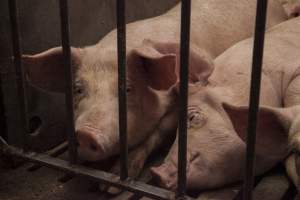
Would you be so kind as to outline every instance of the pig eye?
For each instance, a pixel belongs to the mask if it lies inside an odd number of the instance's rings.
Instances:
[[[74,94],[79,94],[77,95],[83,94],[84,90],[83,89],[83,85],[80,81],[76,81],[74,85]]]
[[[131,85],[128,84],[126,88],[126,93],[131,93],[133,89]]]
[[[188,110],[188,127],[201,127],[205,124],[206,118],[204,114],[205,113],[202,113],[200,109],[196,107],[189,107]]]

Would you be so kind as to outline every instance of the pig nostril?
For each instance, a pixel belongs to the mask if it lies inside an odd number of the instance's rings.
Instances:
[[[97,150],[97,146],[93,144],[90,144],[90,148],[91,150],[96,152]]]
[[[294,17],[298,17],[299,15],[299,13],[295,12],[296,13],[292,13],[291,16]]]

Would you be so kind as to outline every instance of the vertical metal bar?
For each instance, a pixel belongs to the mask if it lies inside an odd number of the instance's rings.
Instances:
[[[252,193],[254,178],[255,151],[256,135],[256,131],[258,115],[261,76],[263,58],[264,42],[264,38],[266,21],[267,5],[267,0],[257,0],[256,20],[255,31],[252,65],[251,83],[250,94],[249,111],[248,122],[247,144],[246,157],[245,179],[244,182],[244,191],[243,200],[252,200]]]
[[[68,4],[68,0],[60,0],[60,7],[61,29],[61,34],[63,53],[65,67],[66,87],[66,97],[67,121],[67,129],[68,135],[69,149],[68,147],[69,153],[70,163],[72,164],[76,163],[77,159],[77,142],[74,125],[74,121],[73,98],[73,70],[71,60],[71,51],[69,39],[69,25]]]
[[[6,129],[6,121],[4,108],[3,95],[2,88],[2,84],[1,69],[0,72],[0,137],[1,137],[7,140]]]
[[[187,118],[188,84],[188,75],[189,71],[188,68],[189,64],[190,30],[191,0],[183,0],[181,10],[181,27],[180,50],[180,99],[179,122],[179,129],[178,162],[178,188],[177,193],[178,197],[184,197],[186,189],[186,163],[187,155],[186,157],[187,147]]]
[[[128,155],[127,132],[127,114],[126,91],[126,25],[125,4],[125,0],[117,0],[117,36],[118,58],[118,77],[119,111],[119,132],[120,152],[120,156],[121,160],[120,165],[121,171],[120,175],[120,179],[123,180],[127,179],[128,175]]]
[[[22,66],[22,61],[21,56],[22,52],[21,47],[21,42],[19,29],[18,12],[16,1],[17,0],[10,0],[8,1],[9,5],[9,10],[11,25],[12,42],[13,46],[13,60],[16,72],[17,86],[19,103],[20,107],[21,120],[21,124],[23,132],[22,133],[17,140],[19,141],[12,141],[13,143],[16,142],[18,143],[14,145],[22,146],[25,150],[26,148],[27,139],[28,127],[27,113],[28,104],[26,96],[25,74],[25,72]]]

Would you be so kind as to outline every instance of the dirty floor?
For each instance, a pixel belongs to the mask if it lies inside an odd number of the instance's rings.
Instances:
[[[0,170],[0,200],[82,200],[104,200],[108,199],[113,200],[139,199],[142,197],[135,196],[131,193],[125,192],[118,196],[113,196],[100,192],[96,183],[90,181],[80,177],[71,177],[62,172],[43,167],[33,171],[27,170],[33,165],[29,163],[25,163],[20,167],[16,169]],[[277,170],[276,172],[271,172],[266,176],[259,180],[254,190],[254,200],[297,200],[295,189],[285,175]],[[241,186],[239,184],[216,190],[208,191],[201,193],[199,197],[195,197],[199,200],[227,200],[240,199],[241,195]],[[141,198],[144,200],[147,198]]]

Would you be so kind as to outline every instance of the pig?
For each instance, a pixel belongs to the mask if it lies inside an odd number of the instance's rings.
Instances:
[[[189,84],[188,110],[187,161],[187,188],[193,190],[200,190],[219,187],[241,180],[244,173],[248,112],[252,53],[253,47],[253,38],[249,38],[234,45],[216,58],[210,67],[211,74],[207,76],[206,85],[199,83]],[[284,161],[291,152],[299,152],[300,148],[300,54],[300,16],[282,23],[268,30],[266,34],[264,52],[259,110],[258,114],[259,118],[257,129],[255,173],[257,175],[264,173],[278,163]],[[158,184],[174,191],[177,186],[177,157],[178,139],[176,139],[168,155],[162,164],[151,169],[154,178]],[[289,160],[289,173],[295,181],[300,180],[297,176],[295,158]]]
[[[138,174],[149,154],[160,145],[164,138],[176,131],[176,117],[171,109],[176,102],[176,97],[174,87],[178,80],[174,69],[178,69],[178,45],[171,45],[179,40],[180,34],[179,28],[180,24],[180,3],[168,12],[160,16],[127,24],[127,61],[126,65],[127,71],[127,92],[128,100],[127,104],[128,112],[128,146],[131,151],[129,157],[129,175],[134,177]],[[118,118],[117,67],[116,30],[113,30],[96,44],[82,48],[71,47],[71,57],[75,80],[74,91],[75,128],[79,144],[78,151],[81,158],[91,161],[97,161],[119,154]],[[202,51],[204,55],[192,56],[190,67],[195,73],[191,75],[191,82],[199,82],[201,77],[208,72],[204,72],[197,76],[199,62],[206,63],[197,56],[214,58],[234,43],[252,35],[255,16],[256,0],[234,0],[230,1],[216,0],[193,0],[192,4],[191,29],[191,44],[195,50],[190,53],[195,55]],[[31,83],[38,87],[49,91],[64,92],[65,88],[64,75],[64,70],[61,47],[56,47],[35,55],[24,55],[23,60]],[[270,27],[287,19],[282,7],[276,0],[269,2],[268,25]],[[118,167],[115,167],[116,171],[118,174]]]

